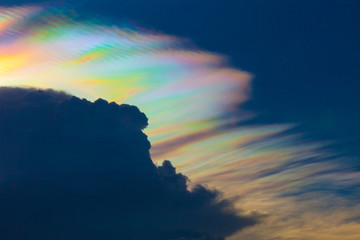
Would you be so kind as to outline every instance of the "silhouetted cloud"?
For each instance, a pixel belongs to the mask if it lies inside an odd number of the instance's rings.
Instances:
[[[218,192],[199,185],[191,191],[187,190],[187,177],[177,172],[169,160],[164,161],[162,166],[156,167],[149,156],[150,144],[142,130],[147,126],[147,118],[137,107],[128,105],[119,105],[100,99],[93,103],[64,93],[47,90],[12,88],[0,88],[0,211],[1,239],[147,239],[187,239],[200,239],[204,240],[221,239],[243,228],[258,223],[258,216],[241,216],[235,213],[231,201],[221,198]]]

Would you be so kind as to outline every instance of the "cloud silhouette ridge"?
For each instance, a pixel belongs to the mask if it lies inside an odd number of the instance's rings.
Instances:
[[[190,191],[187,187],[187,177],[177,172],[169,160],[165,160],[161,166],[157,167],[152,162],[149,151],[151,147],[146,135],[142,131],[148,124],[148,119],[137,107],[124,104],[109,103],[102,99],[92,102],[58,91],[1,87],[0,92],[0,200],[0,225],[4,227],[0,234],[0,239],[80,239],[117,239],[180,240],[201,239],[205,240],[222,239],[245,227],[258,223],[258,216],[242,216],[235,212],[231,200],[223,199],[219,193],[199,185]]]

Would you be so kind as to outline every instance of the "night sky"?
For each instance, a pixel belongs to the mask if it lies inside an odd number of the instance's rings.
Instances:
[[[256,240],[279,239],[335,239],[352,240],[359,239],[360,153],[360,110],[360,70],[360,2],[355,0],[340,1],[330,0],[275,1],[259,0],[194,1],[136,0],[131,1],[91,0],[46,2],[40,1],[4,0],[0,12],[0,86],[49,88],[67,93],[3,88],[0,92],[0,106],[15,105],[19,112],[2,109],[1,121],[6,125],[18,118],[31,119],[28,125],[16,120],[11,126],[15,129],[39,129],[38,122],[26,114],[34,107],[47,120],[51,111],[46,107],[51,106],[56,110],[73,96],[89,99],[82,102],[84,109],[92,109],[90,101],[100,98],[120,104],[125,103],[137,106],[147,117],[150,125],[143,131],[150,137],[152,165],[149,159],[139,161],[151,178],[160,178],[149,187],[137,178],[137,170],[131,171],[135,187],[153,189],[157,196],[139,204],[140,208],[135,214],[141,218],[141,222],[154,221],[164,224],[164,230],[160,225],[152,226],[154,232],[140,225],[121,237],[113,226],[92,234],[123,239],[144,239],[145,234],[156,239],[243,239]],[[82,110],[84,115],[73,116],[84,123],[73,124],[64,120],[61,114],[50,121],[49,128],[62,123],[64,129],[78,129],[85,125],[78,135],[85,138],[88,132],[95,131],[75,150],[60,140],[67,150],[62,157],[67,158],[77,151],[79,155],[71,166],[79,169],[80,175],[66,180],[90,179],[97,174],[90,171],[93,167],[79,164],[100,155],[87,153],[81,157],[84,142],[90,141],[101,133],[108,136],[110,130],[93,128],[99,122],[112,121],[112,112],[98,102],[99,111]],[[2,199],[4,205],[20,196],[6,188],[12,184],[24,189],[44,181],[48,177],[34,170],[40,177],[27,185],[18,179],[26,165],[9,165],[2,163],[1,173],[11,179],[4,181],[2,191],[10,191],[9,199]],[[24,158],[21,154],[14,156],[7,152],[4,142],[18,135],[18,130],[9,133],[4,127],[1,133],[3,159]],[[187,209],[205,208],[196,216],[186,215],[183,220],[190,224],[183,225],[180,213],[169,214],[177,207]],[[211,231],[214,223],[201,225],[199,219],[210,217],[224,219],[223,229]],[[98,227],[106,221],[117,221],[116,216],[96,213]],[[72,236],[76,239],[91,239],[80,233],[88,226],[82,222]],[[82,212],[103,209],[90,202],[77,217],[83,219]],[[51,151],[58,151],[49,145],[42,158],[56,162],[58,158],[51,159]],[[134,137],[134,144],[142,137],[141,128],[132,133],[129,129],[128,136]],[[60,233],[59,228],[52,228],[59,239],[72,235],[71,231]],[[37,143],[43,145],[54,135],[43,135],[44,139],[36,135]],[[119,152],[123,159],[143,159],[132,154]],[[81,189],[81,184],[74,189],[66,182],[58,188],[69,188],[67,193]],[[54,164],[54,172],[63,177],[69,173],[61,171],[62,167]],[[38,235],[34,227],[24,224],[23,231]],[[161,199],[169,201],[168,211],[157,204]],[[146,212],[146,206],[158,210],[161,215],[151,218],[155,211]],[[131,186],[131,182],[115,178],[114,183]],[[235,197],[225,204],[215,201],[220,195],[225,199]],[[140,114],[121,123],[122,128],[129,121],[138,121]],[[97,183],[98,189],[106,188],[110,182]],[[25,134],[18,143],[25,144],[29,136]],[[172,177],[170,181],[161,169],[167,169]],[[3,235],[7,239],[15,239],[10,231]],[[173,166],[164,159],[169,159],[181,174],[173,172]],[[177,219],[168,226],[163,218]],[[101,189],[90,194],[106,196]],[[130,191],[128,202],[138,195]],[[15,219],[20,217],[9,210],[8,215]],[[49,186],[40,185],[36,189],[41,192]],[[64,111],[64,116],[71,118],[73,112]],[[127,224],[133,226],[136,220],[130,218]],[[58,208],[71,210],[65,203]],[[123,142],[125,137],[120,134],[117,141]],[[15,229],[16,219],[13,226],[9,223],[8,229]],[[25,93],[31,97],[14,97]],[[223,195],[209,190],[217,188]],[[66,213],[58,219],[66,221]],[[143,152],[150,151],[145,147],[139,147]],[[5,175],[10,168],[14,175]],[[49,220],[45,215],[39,222]],[[39,165],[40,170],[50,165]],[[185,174],[191,181],[186,184]],[[126,223],[117,229],[127,228]],[[56,130],[53,134],[64,136]],[[232,203],[235,209],[228,211]],[[122,197],[116,193],[114,199]],[[27,202],[23,207],[31,208]],[[44,231],[42,237],[49,238]],[[124,211],[119,207],[115,212]]]

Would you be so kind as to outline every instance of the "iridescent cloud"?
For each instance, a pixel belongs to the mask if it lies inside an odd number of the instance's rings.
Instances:
[[[234,239],[241,237],[255,239],[285,238],[306,239],[332,239],[328,236],[344,236],[343,231],[350,231],[345,239],[359,239],[353,229],[360,227],[358,222],[344,220],[353,219],[360,215],[353,203],[344,198],[338,197],[337,204],[329,207],[327,212],[319,211],[316,206],[328,201],[334,193],[316,196],[316,191],[303,191],[306,187],[319,185],[323,181],[334,187],[358,185],[360,181],[359,173],[340,165],[336,154],[326,149],[326,144],[318,142],[303,142],[298,134],[289,134],[294,125],[288,124],[238,126],[243,120],[251,118],[252,114],[241,110],[241,104],[248,100],[251,87],[251,74],[229,67],[226,57],[190,47],[185,40],[176,37],[133,28],[112,26],[89,20],[78,22],[61,10],[36,7],[0,8],[0,86],[27,86],[63,90],[72,94],[92,100],[99,98],[136,105],[149,117],[150,125],[146,131],[152,143],[152,156],[155,162],[169,159],[195,183],[200,183],[219,188],[226,196],[241,197],[238,206],[249,211],[256,211],[270,215],[264,223],[239,234]],[[322,228],[307,238],[299,237],[299,231],[307,231],[315,226]],[[335,217],[331,231],[325,230],[324,217]],[[300,195],[303,199],[300,205],[296,205]]]

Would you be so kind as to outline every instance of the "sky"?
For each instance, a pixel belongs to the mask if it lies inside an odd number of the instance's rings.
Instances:
[[[230,239],[340,239],[359,239],[359,154],[358,150],[360,131],[358,124],[360,117],[358,109],[360,85],[359,78],[359,3],[355,1],[226,1],[135,1],[127,2],[106,0],[102,1],[83,0],[74,5],[63,0],[55,5],[67,10],[60,11],[53,3],[46,2],[38,6],[2,9],[0,15],[0,84],[4,86],[29,86],[61,90],[93,101],[98,98],[137,105],[147,115],[150,124],[145,131],[152,145],[151,154],[153,161],[158,162],[168,159],[194,182],[219,189],[225,196],[238,198],[235,205],[246,213],[257,212],[267,216],[261,223],[241,231]],[[3,6],[29,4],[29,1],[2,1]]]

